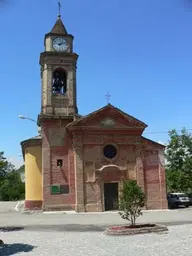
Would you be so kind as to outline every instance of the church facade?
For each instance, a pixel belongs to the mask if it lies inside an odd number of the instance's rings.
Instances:
[[[68,33],[59,16],[51,32],[45,35],[45,51],[40,55],[41,77],[42,88],[41,111],[38,117],[38,124],[41,128],[41,135],[21,142],[25,162],[25,174],[26,186],[25,209],[62,210],[74,210],[78,212],[98,212],[118,209],[118,199],[121,191],[122,181],[132,179],[136,180],[146,194],[146,209],[167,209],[166,184],[164,162],[164,146],[143,137],[142,134],[147,125],[141,121],[125,113],[111,104],[105,106],[85,116],[78,115],[76,88],[76,70],[78,55],[73,52],[73,36]]]

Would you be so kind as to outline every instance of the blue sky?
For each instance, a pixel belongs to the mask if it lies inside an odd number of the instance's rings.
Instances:
[[[175,128],[179,130],[183,127],[192,128],[192,120],[191,116],[192,102],[192,4],[186,0],[163,0],[159,1],[149,0],[139,0],[135,1],[125,0],[99,0],[95,1],[85,0],[62,0],[62,17],[68,32],[75,36],[74,49],[79,56],[77,79],[79,114],[86,114],[106,105],[105,95],[108,91],[111,95],[111,103],[131,115],[147,123],[146,136],[153,140],[166,142],[169,137],[166,133],[149,134],[153,132],[166,131]],[[0,4],[0,45],[1,51],[0,60],[1,98],[0,102],[1,116],[0,150],[4,151],[6,156],[18,166],[23,159],[18,155],[21,154],[20,141],[24,140],[37,134],[37,128],[34,122],[19,119],[17,115],[21,114],[35,119],[40,111],[40,95],[41,91],[40,76],[39,55],[44,49],[44,34],[50,31],[57,19],[57,0],[51,0],[12,0],[8,0],[6,5]]]

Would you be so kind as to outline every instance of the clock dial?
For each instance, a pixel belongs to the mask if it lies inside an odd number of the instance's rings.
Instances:
[[[57,37],[59,38],[55,38],[53,41],[53,48],[57,51],[66,51],[68,49],[68,45],[65,39],[61,37]]]

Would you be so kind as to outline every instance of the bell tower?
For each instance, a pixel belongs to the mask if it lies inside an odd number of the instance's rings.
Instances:
[[[76,67],[78,55],[73,52],[73,41],[74,37],[68,33],[61,19],[60,13],[56,22],[51,31],[45,35],[44,46],[44,52],[40,54],[41,77],[42,88],[41,91],[41,115],[52,116],[60,116],[71,117],[78,114],[77,104],[76,97]]]

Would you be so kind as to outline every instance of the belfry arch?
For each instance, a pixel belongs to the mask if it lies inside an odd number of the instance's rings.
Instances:
[[[60,68],[53,70],[52,79],[52,90],[53,94],[65,94],[67,90],[67,74],[65,70]]]

